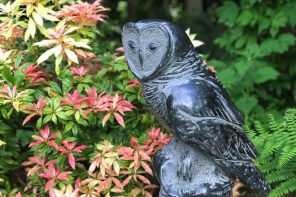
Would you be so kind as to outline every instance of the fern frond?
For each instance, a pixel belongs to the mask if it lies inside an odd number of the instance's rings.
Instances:
[[[290,171],[290,169],[279,169],[275,171],[268,174],[266,177],[269,183],[274,183],[283,181],[288,180],[292,178],[295,178],[296,177],[295,174]]]
[[[266,174],[268,181],[276,186],[272,191],[269,196],[272,197],[280,197],[292,192],[296,191],[296,109],[290,109],[285,112],[285,117],[278,120],[271,115],[268,116],[268,123],[265,125],[259,122],[255,122],[255,130],[248,129],[247,131],[259,152],[259,157],[255,160],[256,166],[260,169],[262,173]]]
[[[296,191],[296,178],[295,178],[288,180],[282,183],[277,187],[273,190],[272,191],[269,195],[269,197],[281,197],[288,193]]]
[[[285,146],[282,151],[279,158],[279,166],[282,167],[287,163],[294,160],[295,163],[296,157],[296,146]]]

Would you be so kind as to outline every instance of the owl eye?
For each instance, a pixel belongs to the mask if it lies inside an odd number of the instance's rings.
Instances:
[[[152,52],[158,51],[157,50],[159,46],[159,45],[155,43],[151,43],[148,45],[148,49]]]
[[[136,44],[132,41],[129,41],[128,44],[131,49],[135,49],[136,48]]]

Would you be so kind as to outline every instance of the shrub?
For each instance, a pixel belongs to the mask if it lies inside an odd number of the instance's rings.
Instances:
[[[2,20],[0,27],[0,72],[1,76],[0,91],[0,144],[1,148],[0,153],[2,161],[0,165],[0,195],[6,196],[26,194],[32,196],[49,194],[51,196],[75,195],[116,196],[151,196],[157,185],[155,185],[151,167],[151,157],[155,151],[168,142],[170,137],[164,134],[158,129],[150,127],[156,124],[154,118],[145,108],[139,107],[144,105],[138,81],[133,78],[126,65],[120,48],[112,53],[95,54],[91,51],[100,39],[96,25],[106,19],[106,9],[99,0],[91,4],[83,2],[77,2],[70,5],[66,5],[51,1],[31,1],[19,0],[12,3],[0,4]]]

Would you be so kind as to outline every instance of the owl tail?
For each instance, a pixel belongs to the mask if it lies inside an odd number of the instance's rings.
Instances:
[[[237,162],[233,165],[229,166],[230,167],[229,169],[232,174],[238,178],[243,182],[253,189],[259,190],[260,191],[265,194],[267,194],[271,191],[271,187],[265,178],[260,172],[257,168],[253,163],[247,163]]]

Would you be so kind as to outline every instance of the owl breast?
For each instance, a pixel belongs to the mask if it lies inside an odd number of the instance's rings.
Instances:
[[[148,83],[142,83],[143,95],[146,102],[158,119],[168,130],[172,131],[172,128],[169,121],[167,111],[168,113],[166,102],[166,96],[164,92],[163,93],[164,88],[164,85],[162,84],[154,84],[148,82]]]

